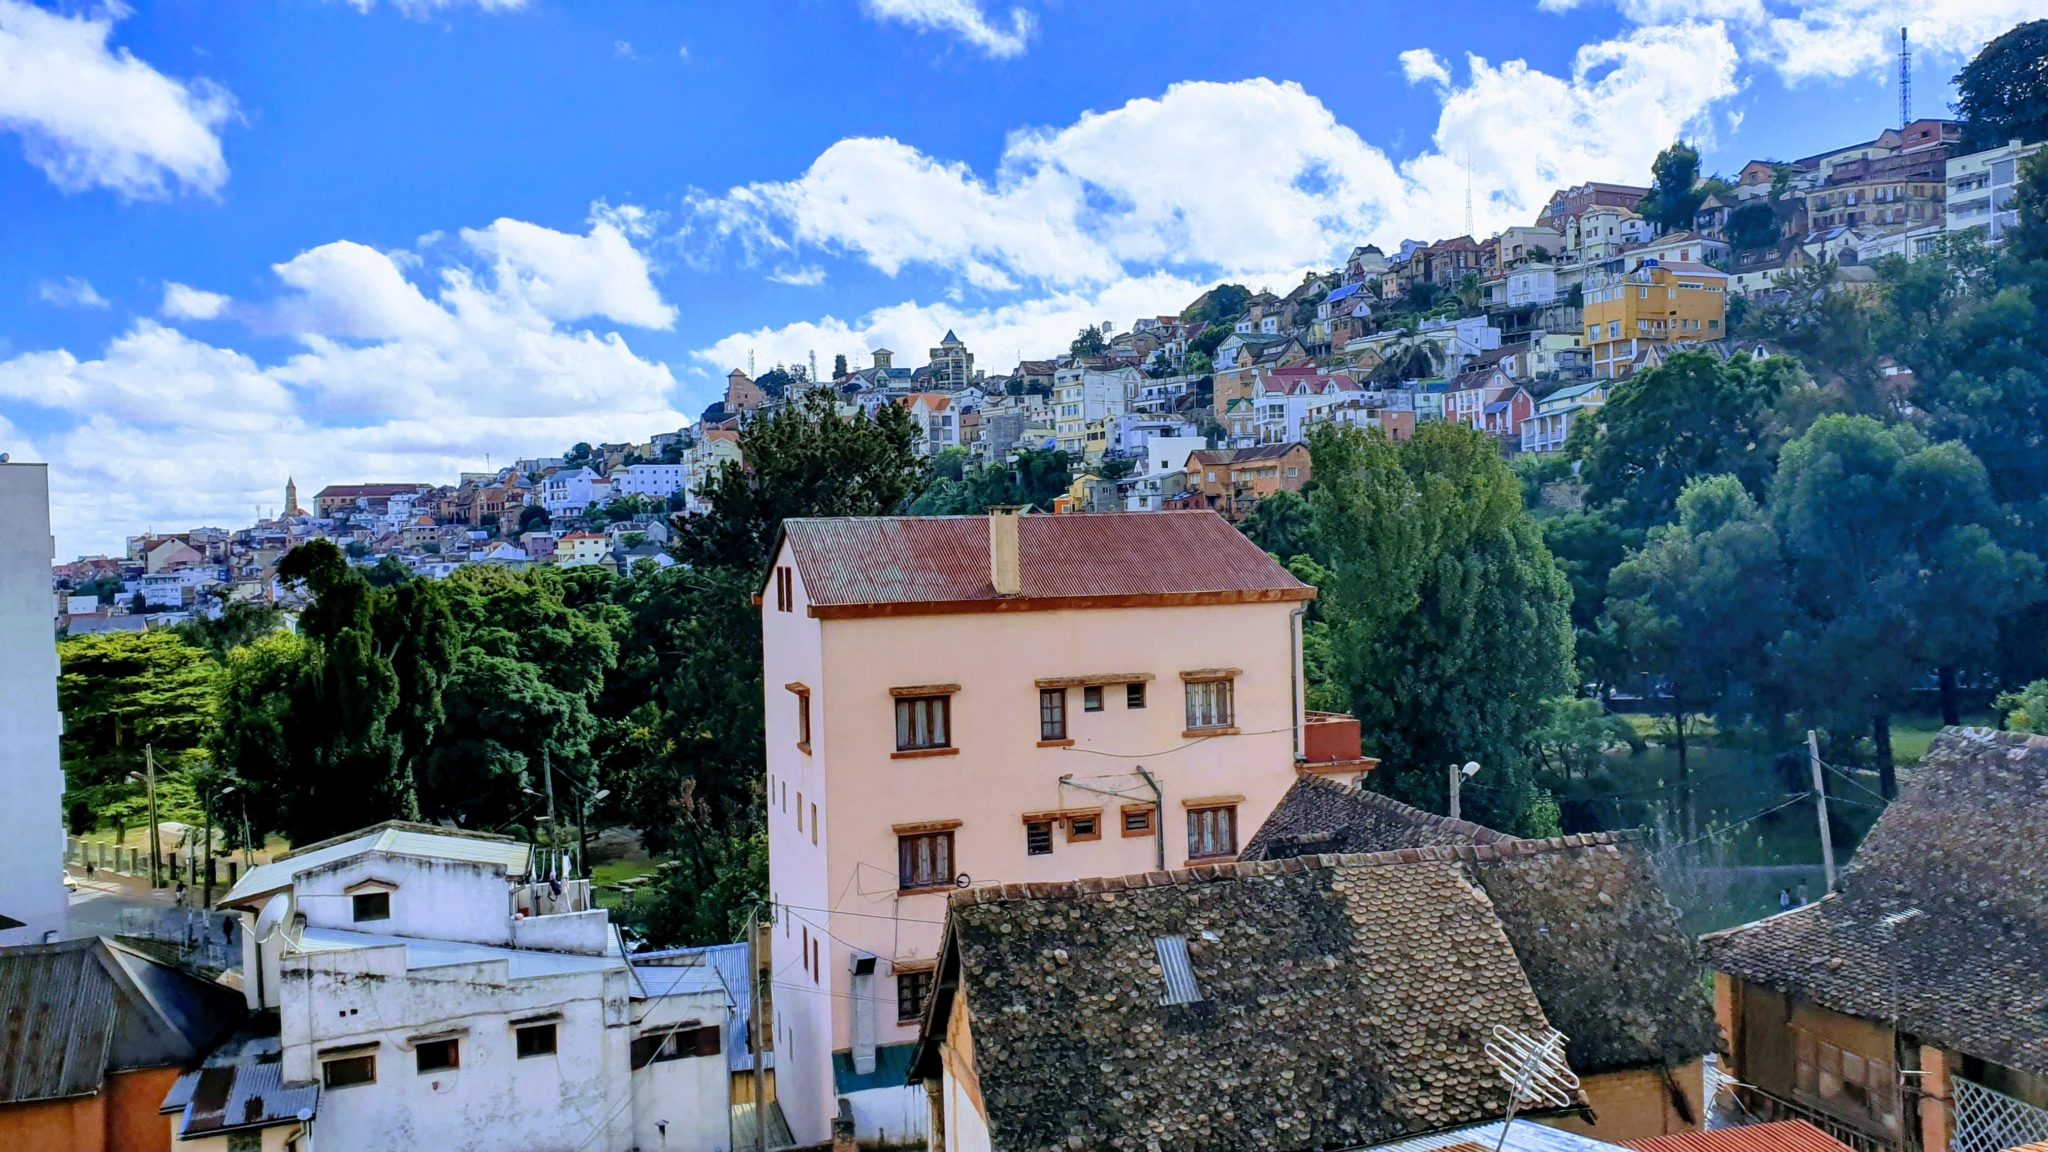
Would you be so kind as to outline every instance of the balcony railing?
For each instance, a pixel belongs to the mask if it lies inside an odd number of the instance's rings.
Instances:
[[[2048,1111],[1960,1077],[1951,1080],[1955,1117],[1951,1152],[1996,1152],[2048,1140]]]
[[[1749,1085],[1737,1084],[1734,1090],[1741,1112],[1762,1121],[1789,1119],[1805,1120],[1836,1140],[1859,1152],[1905,1152],[1907,1146],[1895,1138],[1877,1135],[1851,1125],[1825,1112]]]

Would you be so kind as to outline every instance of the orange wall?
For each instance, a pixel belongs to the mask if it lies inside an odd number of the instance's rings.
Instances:
[[[1584,1077],[1583,1085],[1597,1123],[1589,1124],[1575,1116],[1545,1121],[1550,1126],[1617,1143],[1700,1129],[1704,1115],[1703,1061],[1695,1061],[1672,1070],[1671,1075],[1685,1096],[1692,1119],[1688,1122],[1674,1106],[1664,1072],[1658,1068],[1629,1069]]]
[[[99,1095],[0,1108],[0,1148],[30,1152],[167,1152],[171,1144],[168,1122],[157,1111],[180,1071],[174,1067],[112,1074]]]

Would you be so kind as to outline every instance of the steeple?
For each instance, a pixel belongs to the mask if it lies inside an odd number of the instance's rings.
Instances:
[[[288,474],[282,518],[292,518],[306,515],[305,511],[299,506],[295,479]]]

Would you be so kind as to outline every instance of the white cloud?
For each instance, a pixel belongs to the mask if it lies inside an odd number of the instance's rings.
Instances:
[[[1434,56],[1409,66],[1438,81],[1443,107],[1430,149],[1398,165],[1297,84],[1258,79],[1229,83],[1189,82],[1057,128],[1012,132],[992,177],[891,139],[853,138],[832,145],[796,180],[742,186],[719,197],[694,197],[684,239],[698,248],[721,241],[737,246],[748,260],[786,265],[809,250],[856,256],[892,277],[910,266],[938,267],[975,289],[1009,293],[1033,283],[1068,292],[1162,269],[1210,274],[1328,264],[1355,243],[1435,238],[1462,232],[1466,169],[1470,168],[1480,229],[1531,220],[1554,188],[1587,180],[1642,181],[1656,152],[1683,133],[1701,134],[1714,107],[1737,92],[1735,52],[1720,24],[1648,27],[1580,49],[1569,75],[1553,77],[1516,60],[1497,65],[1469,56],[1462,86]]]
[[[1613,0],[1614,6],[1628,21],[1647,26],[1695,20],[1723,20],[1736,30],[1748,59],[1776,69],[1788,82],[1870,75],[1888,78],[1896,54],[1898,29],[1908,27],[1915,52],[1942,59],[1940,76],[1946,77],[1952,64],[1973,55],[1982,45],[2019,23],[2042,16],[2041,0]],[[1557,12],[1576,7],[1588,0],[1541,0],[1541,7]]]
[[[628,40],[620,39],[614,42],[613,53],[615,58],[624,59],[637,59],[633,46]]]
[[[219,138],[222,125],[234,115],[235,103],[225,89],[205,79],[182,81],[168,78],[124,49],[111,50],[106,40],[125,9],[115,4],[72,18],[17,0],[0,0],[0,127],[20,135],[25,156],[66,193],[104,186],[125,198],[162,198],[178,188],[209,194],[217,192],[229,177]]]
[[[167,281],[164,285],[164,293],[160,313],[168,319],[207,320],[218,318],[232,301],[225,295],[195,288],[180,283]]]
[[[36,452],[52,465],[53,505],[64,550],[107,550],[142,527],[243,523],[257,506],[276,507],[288,472],[306,486],[389,477],[438,481],[458,471],[591,439],[637,438],[684,423],[669,368],[634,352],[616,331],[586,330],[571,323],[667,324],[674,314],[647,282],[645,266],[618,228],[597,222],[582,236],[501,219],[430,258],[338,241],[311,249],[274,267],[283,290],[273,300],[229,306],[224,297],[167,284],[165,315],[233,315],[299,344],[299,351],[271,363],[145,318],[92,357],[61,349],[0,358],[0,409],[42,411]]]
[[[1035,25],[1032,14],[1022,8],[1010,7],[1004,20],[992,20],[979,0],[864,0],[865,9],[875,18],[906,23],[921,30],[951,33],[994,58],[1010,58],[1024,53]]]
[[[822,284],[827,277],[823,267],[813,264],[795,267],[780,268],[769,274],[768,279],[776,283],[793,286],[816,286]]]
[[[100,295],[90,282],[74,275],[56,281],[46,280],[38,283],[38,296],[41,301],[60,307],[105,309],[110,306],[110,301]]]
[[[1446,86],[1451,83],[1451,75],[1443,60],[1434,51],[1424,48],[1417,48],[1400,52],[1399,59],[1405,79],[1411,84],[1425,82]]]

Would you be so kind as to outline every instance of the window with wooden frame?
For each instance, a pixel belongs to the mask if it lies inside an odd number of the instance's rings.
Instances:
[[[1099,685],[1088,685],[1083,688],[1083,706],[1085,712],[1099,712],[1103,710],[1103,688]]]
[[[1029,821],[1025,823],[1027,855],[1032,856],[1050,855],[1053,851],[1053,821],[1048,819]]]
[[[522,1026],[515,1029],[516,1056],[521,1059],[553,1054],[557,1051],[557,1025],[550,1022]]]
[[[714,1025],[683,1027],[635,1039],[631,1045],[632,1065],[637,1068],[653,1063],[705,1056],[716,1056],[722,1052],[722,1029]]]
[[[954,873],[953,856],[954,838],[951,830],[899,834],[899,890],[916,891],[952,886]]]
[[[1881,1058],[1865,1056],[1819,1039],[1813,1031],[1795,1025],[1789,1029],[1793,1033],[1795,1065],[1794,1094],[1822,1104],[1831,1111],[1869,1118],[1895,1130],[1899,1122],[1895,1069],[1891,1062]]]
[[[928,754],[951,751],[950,692],[914,689],[894,691],[896,750],[899,754]]]
[[[776,601],[776,610],[782,612],[792,612],[794,607],[793,576],[789,566],[779,566],[775,569]]]
[[[414,1047],[417,1073],[422,1074],[458,1069],[460,1065],[459,1040],[452,1038],[418,1042]]]
[[[1146,684],[1142,682],[1132,682],[1125,686],[1125,700],[1127,709],[1144,709],[1146,705]]]
[[[1067,817],[1067,839],[1070,843],[1097,840],[1101,839],[1101,818],[1099,813],[1073,813]]]
[[[1040,723],[1040,742],[1061,741],[1067,740],[1066,692],[1064,688],[1041,689],[1039,693]]]
[[[1154,805],[1125,805],[1121,811],[1121,825],[1123,837],[1151,836],[1155,833],[1157,810]]]
[[[807,685],[797,682],[792,682],[784,686],[795,698],[797,738],[796,745],[800,752],[808,754],[812,751],[812,729],[811,692]]]
[[[374,1083],[376,1079],[375,1052],[366,1052],[359,1054],[335,1057],[321,1060],[321,1071],[323,1087],[330,1090]]]
[[[1186,707],[1186,728],[1190,733],[1217,732],[1231,729],[1234,724],[1234,673],[1220,672],[1184,673]]]
[[[1221,804],[1213,806],[1191,807],[1187,811],[1188,833],[1188,857],[1190,861],[1234,857],[1237,852],[1237,809],[1235,804]]]
[[[898,967],[895,971],[897,991],[897,1022],[902,1023],[915,1023],[920,1020],[934,983],[935,969],[931,967],[909,968]]]

